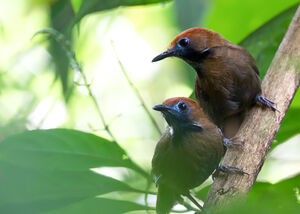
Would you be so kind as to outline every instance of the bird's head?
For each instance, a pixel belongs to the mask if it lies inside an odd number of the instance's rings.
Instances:
[[[173,98],[170,98],[163,102],[163,104],[155,105],[153,109],[162,113],[166,120],[169,126],[173,128],[176,131],[183,131],[187,129],[189,130],[193,130],[198,131],[202,130],[200,123],[203,118],[206,120],[206,118],[202,110],[196,101],[193,100],[188,98],[182,97],[177,97]]]
[[[155,62],[165,58],[175,56],[173,57],[178,57],[184,60],[195,68],[195,64],[199,63],[203,57],[208,53],[207,51],[212,47],[224,45],[230,41],[223,39],[221,35],[217,33],[210,30],[198,27],[194,27],[196,28],[191,28],[181,33],[177,36],[175,38],[171,43],[168,49],[164,52],[155,57],[151,62]]]

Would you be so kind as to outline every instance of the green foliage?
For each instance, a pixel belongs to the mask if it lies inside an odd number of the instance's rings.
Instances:
[[[72,32],[74,25],[78,23],[83,17],[87,15],[95,12],[99,12],[111,9],[122,6],[130,6],[145,5],[157,3],[171,1],[169,0],[106,0],[87,0],[89,1],[75,0],[70,1],[68,0],[60,0],[51,5],[51,17],[52,27],[56,30],[65,35],[65,37],[68,41],[72,41]],[[53,58],[53,62],[55,63],[55,68],[56,76],[61,82],[63,91],[66,101],[68,101],[73,92],[73,88],[72,81],[74,75],[72,71],[68,69],[69,59],[61,48],[59,44],[54,40],[50,40],[49,51]]]
[[[247,206],[253,211],[258,209],[259,207],[260,213],[269,214],[290,213],[300,213],[299,193],[300,185],[300,175],[296,176],[282,181],[275,184],[266,183],[262,182],[256,182],[253,187],[248,197],[247,202]]]
[[[80,201],[78,203],[74,203],[70,205],[54,211],[47,212],[47,214],[63,214],[67,213],[74,214],[80,214],[84,213],[95,214],[103,213],[116,214],[122,214],[130,211],[143,210],[149,209],[144,206],[131,202],[127,201],[115,200],[103,198],[92,198]]]
[[[266,73],[269,66],[282,40],[295,12],[298,7],[298,4],[284,11],[280,14],[276,16],[259,28],[253,32],[242,41],[241,40],[240,45],[246,48],[252,55],[255,59],[260,72],[261,79]]]
[[[70,211],[79,206],[82,208],[91,206],[90,209],[94,209],[93,213],[100,208],[103,203],[109,208],[109,204],[118,204],[118,201],[109,200],[95,197],[99,195],[115,191],[120,191],[141,192],[116,179],[92,172],[90,168],[106,166],[114,166],[125,167],[139,171],[139,169],[128,158],[125,153],[117,144],[91,134],[73,130],[61,129],[54,129],[52,130],[41,130],[29,131],[8,137],[0,143],[0,171],[5,173],[1,174],[1,180],[0,207],[1,213],[38,213],[45,211],[54,210],[60,208],[62,211],[54,213],[66,213],[67,209],[71,214],[76,212]],[[121,208],[119,212],[126,210],[141,209],[142,206],[127,202],[120,202]],[[117,209],[114,207],[110,207],[110,209]]]
[[[296,176],[279,182],[275,184],[264,182],[255,182],[249,194],[245,205],[239,204],[227,211],[221,213],[226,214],[239,214],[243,209],[243,213],[248,214],[256,213],[259,214],[280,214],[285,213],[294,214],[299,213],[300,209],[300,200],[299,196],[300,182],[300,175],[296,175]],[[200,190],[201,191],[196,192],[196,196],[201,199],[205,199],[211,186],[212,185],[208,185]]]
[[[110,9],[121,6],[131,6],[144,5],[170,1],[168,0],[113,0],[115,1],[107,0],[91,0],[87,1],[83,1],[81,5],[80,6],[79,10],[75,17],[74,22],[75,23],[79,22],[85,15],[95,12],[97,12]]]
[[[79,10],[82,3],[82,0],[71,0],[71,3],[74,11],[76,14]]]
[[[46,213],[50,214],[69,213],[109,213],[116,214],[130,211],[152,209],[145,205],[135,203],[144,193],[145,183],[151,181],[151,176],[143,169],[136,164],[118,144],[92,134],[68,129],[42,130],[28,131],[5,138],[0,144],[0,180],[1,184],[0,199],[0,213]],[[200,19],[202,24],[207,21],[207,26],[221,33],[226,29],[225,37],[238,41],[243,33],[253,31],[240,44],[250,51],[256,60],[262,77],[264,76],[298,6],[297,4],[275,16],[269,21],[254,31],[253,25],[245,21],[250,13],[262,11],[269,14],[273,13],[272,8],[265,8],[271,1],[247,1],[247,5],[255,5],[256,9],[251,10],[237,0],[208,2],[203,0],[199,2],[176,0],[175,5],[179,28],[182,29],[196,25]],[[73,78],[73,71],[68,69],[78,70],[80,64],[76,60],[73,48],[74,43],[73,27],[77,24],[87,15],[108,10],[122,6],[133,6],[167,2],[168,0],[70,0],[62,0],[60,1],[46,1],[50,8],[49,16],[51,27],[55,30],[48,30],[41,32],[50,34],[49,52],[56,67],[56,78],[61,80],[64,95],[67,101],[74,89]],[[230,213],[240,213],[241,208],[245,213],[299,213],[299,198],[297,202],[296,193],[300,183],[300,175],[294,177],[275,184],[256,182],[251,191],[245,207],[239,207],[238,211],[231,210]],[[299,92],[282,124],[276,139],[280,144],[299,132],[300,111]],[[95,172],[90,170],[97,167],[122,167],[131,170],[131,175],[121,181]],[[22,123],[21,130],[25,128],[26,120],[30,110],[26,110],[28,114],[9,123],[0,133],[1,140],[9,132],[16,132],[15,123]],[[244,13],[244,19],[236,19],[237,14],[228,14],[228,10],[221,7],[232,7],[233,3],[240,14]],[[279,7],[286,8],[296,1],[283,1],[276,0],[274,4],[277,12]],[[196,196],[204,201],[209,190],[210,185],[197,192]],[[209,21],[205,20],[206,14],[215,3],[216,9],[211,12],[212,17]],[[109,199],[104,194],[117,193],[119,197],[115,199]],[[1,93],[6,79],[1,76]],[[127,193],[137,194],[137,197],[130,197]],[[149,188],[154,190],[154,184]],[[232,35],[226,36],[231,31]],[[228,29],[229,23],[232,28]],[[126,130],[130,128],[125,126]]]
[[[299,126],[300,116],[300,108],[297,108],[291,107],[285,117],[280,128],[280,130],[276,136],[276,140],[281,143],[282,142],[283,142],[289,138],[299,133],[300,125]]]

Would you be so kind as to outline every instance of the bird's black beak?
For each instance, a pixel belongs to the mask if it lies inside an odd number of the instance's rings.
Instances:
[[[153,109],[157,111],[164,112],[166,112],[172,110],[172,108],[171,107],[167,105],[160,104],[158,105],[153,106]]]
[[[156,58],[153,58],[152,62],[156,62],[168,57],[175,56],[176,56],[176,49],[174,48],[170,48],[172,49],[169,49],[155,57]]]
[[[180,119],[180,114],[175,110],[173,106],[172,106],[161,104],[157,105],[156,104],[153,108],[154,110],[159,111],[162,113],[167,122],[170,126],[175,126],[177,121],[179,117]]]

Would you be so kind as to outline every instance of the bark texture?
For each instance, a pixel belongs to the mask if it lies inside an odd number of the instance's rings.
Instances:
[[[264,162],[267,153],[273,141],[282,121],[299,86],[300,80],[300,6],[294,17],[282,42],[279,47],[264,79],[262,85],[263,95],[273,101],[277,103],[277,107],[280,112],[275,112],[269,109],[265,109],[258,107],[253,107],[246,117],[240,129],[237,134],[238,139],[243,145],[243,149],[232,148],[228,149],[225,155],[223,163],[224,164],[241,168],[249,174],[242,175],[234,174],[229,174],[228,176],[218,177],[214,182],[209,192],[204,206],[213,211],[220,210],[237,200],[245,200]]]

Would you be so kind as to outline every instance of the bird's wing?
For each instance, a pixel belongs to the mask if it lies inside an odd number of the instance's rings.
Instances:
[[[222,75],[225,77],[227,76],[231,77],[225,80],[231,79],[233,81],[226,81],[227,85],[226,87],[231,90],[229,94],[231,96],[230,99],[231,101],[240,103],[238,104],[247,106],[252,104],[251,103],[256,96],[261,90],[259,74],[256,64],[252,56],[245,49],[241,47],[236,45],[230,46],[218,46],[210,48],[210,53],[207,57],[207,63],[211,63],[213,62],[216,64],[215,67],[218,67],[223,70],[217,74]]]
[[[255,74],[259,75],[259,71],[256,65],[256,63],[254,59],[248,51],[242,47],[237,45],[231,44],[233,45],[227,45],[211,47],[211,48],[203,50],[205,52],[208,57],[218,58],[222,58],[227,62],[231,64],[236,64],[236,65],[244,67],[245,66],[250,68],[252,72],[257,73]],[[209,54],[206,53],[207,51]]]

